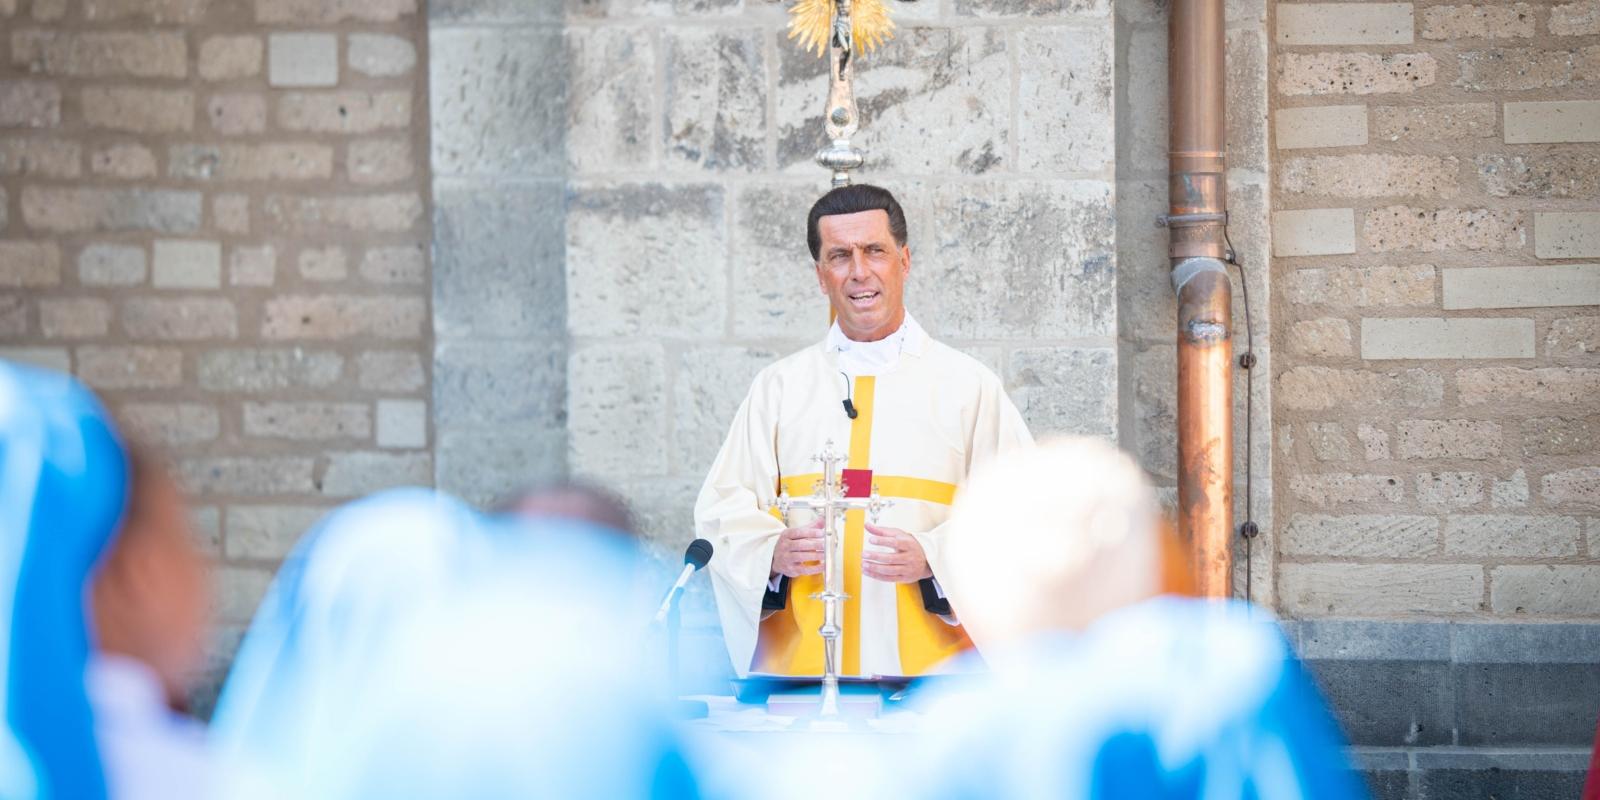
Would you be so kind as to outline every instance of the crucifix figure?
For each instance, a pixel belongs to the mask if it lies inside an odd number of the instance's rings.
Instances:
[[[784,488],[773,505],[787,520],[791,509],[806,509],[820,514],[824,520],[823,591],[811,596],[824,604],[823,624],[818,630],[824,641],[821,717],[838,716],[839,678],[842,662],[839,640],[843,630],[841,623],[841,604],[848,599],[843,586],[843,537],[839,522],[845,510],[862,509],[873,521],[891,502],[884,500],[870,480],[870,471],[838,468],[846,457],[834,451],[832,441],[828,440],[814,460],[822,466],[822,477],[816,482],[812,496],[795,499]],[[867,485],[852,486],[852,478]]]

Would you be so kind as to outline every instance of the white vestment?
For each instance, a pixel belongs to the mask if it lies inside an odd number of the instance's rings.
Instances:
[[[751,671],[763,629],[770,649],[772,628],[762,621],[762,599],[768,588],[774,549],[785,524],[769,511],[781,482],[792,496],[809,496],[820,469],[814,458],[830,441],[836,453],[849,456],[848,468],[872,470],[872,482],[891,503],[874,524],[908,531],[922,545],[935,578],[942,572],[943,532],[955,490],[972,469],[1005,450],[1032,443],[1025,424],[994,373],[972,358],[930,339],[909,315],[901,329],[881,342],[849,342],[835,326],[827,340],[771,364],[755,378],[700,493],[694,510],[698,535],[713,542],[715,553],[709,567],[727,647],[734,666],[741,676]],[[859,511],[846,543],[847,593],[843,675],[910,675],[930,669],[928,651],[918,640],[949,642],[938,629],[950,627],[912,600],[919,587],[882,582],[860,575]],[[809,622],[782,645],[789,652],[820,652],[820,636]],[[790,608],[808,603],[810,591],[804,578],[791,581]],[[812,667],[781,668],[769,664],[761,670],[814,675]],[[809,512],[793,511],[787,525],[800,526],[815,518]],[[851,398],[860,420],[851,420],[843,406]],[[796,656],[787,664],[821,663]],[[900,618],[908,613],[920,617],[914,623]],[[951,597],[957,615],[962,598]]]

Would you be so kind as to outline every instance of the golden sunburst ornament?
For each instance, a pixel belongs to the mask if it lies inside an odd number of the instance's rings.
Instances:
[[[815,50],[820,57],[826,54],[835,11],[835,0],[796,0],[790,10],[789,39],[797,39],[803,50]],[[850,13],[852,33],[856,52],[873,51],[885,41],[893,37],[894,26],[884,0],[852,0]]]

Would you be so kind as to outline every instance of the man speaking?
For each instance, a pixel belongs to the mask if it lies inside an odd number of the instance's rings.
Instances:
[[[937,579],[943,570],[945,523],[957,488],[973,469],[1005,451],[1032,443],[1025,424],[995,375],[976,360],[932,339],[905,310],[903,297],[912,262],[903,210],[890,192],[872,185],[837,187],[818,200],[809,213],[807,236],[819,286],[837,316],[825,339],[761,370],[741,405],[696,502],[697,535],[712,541],[718,554],[709,567],[724,634],[734,667],[741,676],[754,672],[807,676],[823,674],[822,601],[811,597],[822,590],[822,517],[794,509],[787,520],[771,507],[782,489],[792,496],[809,496],[821,475],[814,458],[830,443],[844,453],[850,494],[865,494],[871,486],[892,503],[872,525],[860,509],[844,513],[842,676],[919,675],[972,644],[959,624],[960,597],[946,599]]]

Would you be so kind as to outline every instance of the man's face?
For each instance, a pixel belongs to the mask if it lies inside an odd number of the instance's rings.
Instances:
[[[817,221],[821,244],[817,273],[820,287],[829,298],[841,329],[850,340],[875,342],[900,328],[904,318],[903,289],[911,264],[910,248],[897,245],[891,232],[888,213],[879,209],[849,214],[824,216]]]

